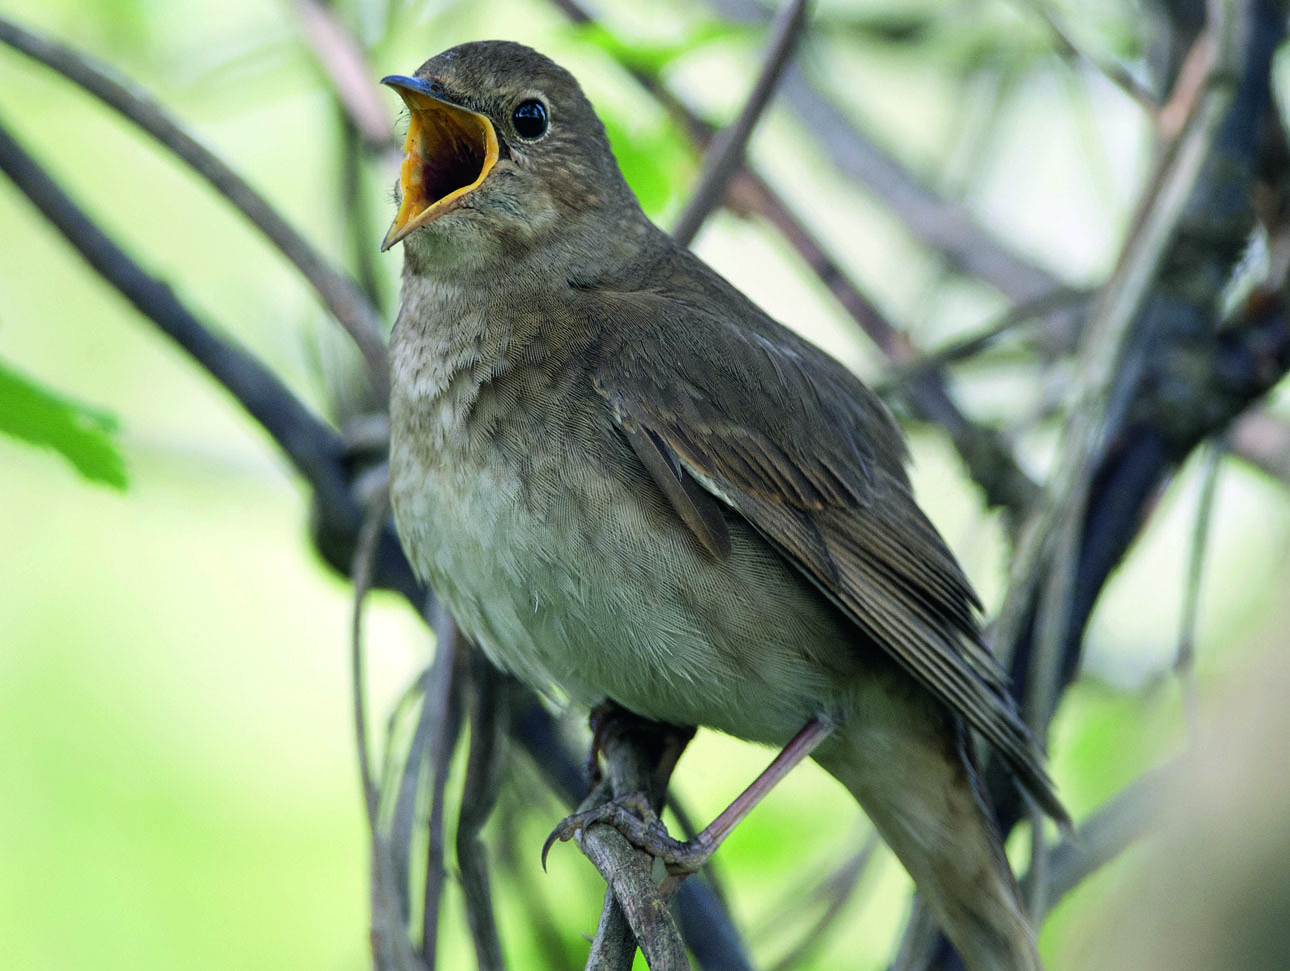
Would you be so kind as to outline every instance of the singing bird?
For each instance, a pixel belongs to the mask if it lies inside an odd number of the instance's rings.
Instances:
[[[525,45],[493,41],[464,44],[429,59],[413,75],[384,78],[410,110],[397,214],[382,248],[404,244],[401,306],[391,338],[391,496],[398,533],[415,571],[438,593],[462,631],[498,665],[536,688],[590,706],[609,701],[643,717],[680,726],[703,726],[776,747],[805,732],[812,757],[852,793],[913,878],[924,901],[972,971],[1031,971],[1041,965],[974,763],[973,731],[1000,753],[1038,804],[1063,817],[1038,749],[1008,696],[1004,675],[980,638],[976,596],[950,551],[912,497],[903,434],[878,398],[839,362],[777,322],[645,216],[618,168],[602,123],[572,75]]]

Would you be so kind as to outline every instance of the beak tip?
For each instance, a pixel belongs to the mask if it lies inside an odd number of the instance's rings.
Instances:
[[[381,85],[389,87],[406,100],[412,94],[433,98],[435,100],[442,100],[440,92],[435,90],[428,81],[417,77],[398,75],[386,75],[380,81]]]
[[[390,227],[382,241],[379,248],[379,252],[383,253],[387,251],[403,238],[407,234],[402,231],[403,227],[396,223]]]

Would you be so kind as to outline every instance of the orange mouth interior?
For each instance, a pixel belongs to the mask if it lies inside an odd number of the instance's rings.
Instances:
[[[458,200],[481,184],[498,159],[498,141],[492,124],[485,116],[402,86],[396,88],[411,112],[400,178],[402,197],[398,212],[381,246],[383,252],[415,230],[429,223],[451,209]]]

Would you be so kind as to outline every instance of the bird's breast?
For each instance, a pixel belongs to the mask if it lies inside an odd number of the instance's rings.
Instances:
[[[464,632],[499,665],[541,690],[556,690],[585,705],[610,697],[640,714],[673,723],[710,725],[743,737],[781,742],[829,700],[830,662],[851,655],[835,612],[741,519],[731,518],[732,553],[720,561],[704,550],[667,503],[609,416],[605,404],[576,363],[536,367],[474,361],[454,368],[427,366],[395,373],[392,404],[391,496],[400,536],[416,571],[441,597]]]

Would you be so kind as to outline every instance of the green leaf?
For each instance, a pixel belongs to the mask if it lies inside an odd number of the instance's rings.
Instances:
[[[744,28],[716,20],[709,20],[692,29],[686,36],[676,42],[662,42],[645,40],[633,41],[622,40],[597,21],[569,26],[568,33],[574,39],[603,50],[619,63],[630,69],[642,71],[652,75],[657,74],[672,61],[717,39],[735,36],[748,31]]]
[[[0,431],[27,443],[53,449],[63,456],[88,480],[122,490],[128,485],[124,460],[114,439],[116,420],[106,413],[64,397],[36,383],[0,362]]]
[[[605,113],[603,120],[614,153],[626,180],[637,196],[645,212],[652,217],[658,217],[675,196],[687,171],[693,167],[693,158],[677,133],[666,122],[643,131],[634,130],[635,126],[622,125],[612,114]]]

